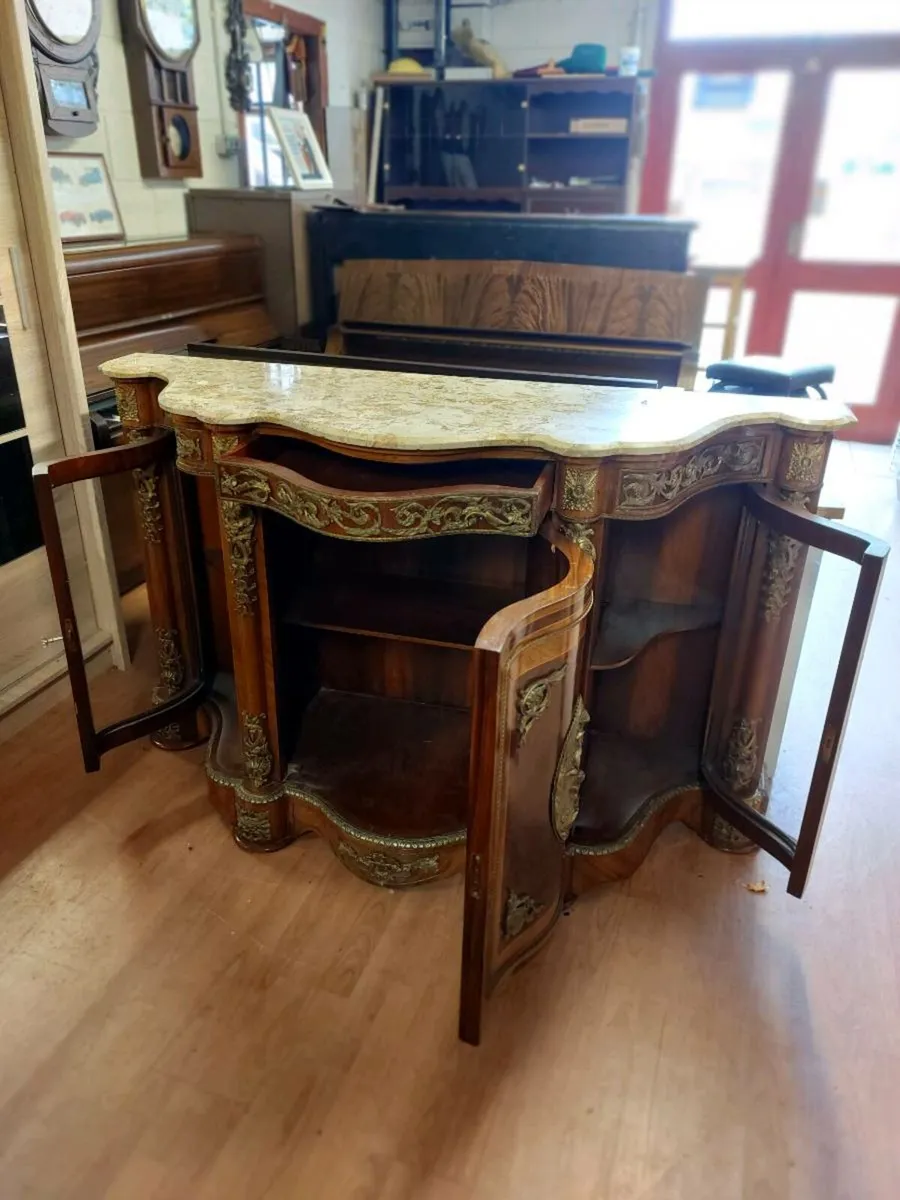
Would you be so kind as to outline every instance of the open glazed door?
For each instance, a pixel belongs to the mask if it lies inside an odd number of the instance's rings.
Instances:
[[[205,698],[209,690],[197,613],[184,516],[175,476],[173,434],[161,431],[136,443],[34,466],[34,482],[40,520],[60,622],[85,769],[89,772],[99,769],[100,758],[107,750],[163,729],[172,748],[194,741],[186,723]],[[97,479],[127,471],[133,472],[144,542],[150,608],[159,661],[160,681],[153,691],[153,707],[99,729],[95,726],[79,632],[53,490],[75,482]]]
[[[479,1043],[483,1003],[498,981],[547,937],[559,914],[563,899],[565,844],[577,813],[582,742],[588,717],[579,691],[585,634],[592,601],[593,559],[585,550],[546,524],[541,533],[555,549],[562,576],[558,583],[497,613],[483,628],[475,645],[471,766],[459,1037],[472,1044]]]
[[[793,504],[771,499],[748,487],[743,527],[733,570],[730,599],[721,641],[703,761],[704,774],[712,789],[715,809],[728,826],[772,855],[789,870],[788,893],[800,897],[804,892],[825,810],[888,548],[881,540],[813,515]],[[813,549],[856,563],[859,568],[827,707],[796,839],[763,814],[769,800],[770,780],[764,765],[764,753],[808,550]]]

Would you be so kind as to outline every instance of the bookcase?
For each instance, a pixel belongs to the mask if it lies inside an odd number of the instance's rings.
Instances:
[[[635,77],[561,76],[518,80],[455,81],[411,80],[387,84],[381,146],[381,199],[410,208],[564,214],[626,212],[630,176],[642,143],[645,102],[644,81]]]

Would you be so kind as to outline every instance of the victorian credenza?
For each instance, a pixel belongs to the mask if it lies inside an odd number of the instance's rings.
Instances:
[[[346,369],[294,364],[134,355],[108,363],[128,441],[121,447],[38,467],[36,482],[87,770],[112,748],[146,733],[170,750],[208,740],[206,768],[212,802],[244,849],[274,851],[308,830],[323,836],[348,870],[376,885],[419,885],[465,869],[460,1036],[477,1044],[485,996],[548,936],[566,900],[591,884],[633,872],[663,825],[680,818],[720,849],[764,848],[789,868],[789,891],[799,896],[808,874],[886,552],[882,542],[814,515],[833,430],[853,419],[836,403]],[[120,472],[133,473],[160,675],[147,711],[98,730],[94,723],[54,516],[55,486]],[[859,577],[797,838],[769,820],[762,761],[806,553],[810,546],[855,562]]]

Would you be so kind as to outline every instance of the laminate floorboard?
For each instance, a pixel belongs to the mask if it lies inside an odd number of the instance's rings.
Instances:
[[[544,952],[507,983],[490,1004],[480,1050],[455,1039],[463,890],[459,880],[397,893],[371,888],[348,873],[322,843],[307,838],[272,856],[240,853],[207,805],[199,752],[163,753],[144,744],[117,749],[94,776],[83,776],[67,703],[0,748],[0,1199],[5,1200],[631,1200],[895,1200],[900,1194],[900,752],[896,733],[900,668],[900,517],[885,451],[843,444],[835,448],[828,491],[847,505],[847,522],[893,539],[894,546],[810,886],[800,903],[784,893],[786,872],[766,858],[719,855],[681,826],[670,827],[633,878],[582,897]],[[110,713],[146,695],[145,643],[129,675],[111,673],[94,686]],[[803,659],[798,694],[819,696],[818,662]],[[752,895],[742,884],[763,877],[771,891]]]

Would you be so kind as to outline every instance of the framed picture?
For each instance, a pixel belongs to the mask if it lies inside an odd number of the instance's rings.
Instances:
[[[271,106],[267,110],[283,152],[285,162],[297,186],[302,189],[324,189],[333,187],[332,177],[310,120],[306,113],[298,110],[286,109]]]
[[[103,154],[90,154],[50,152],[48,156],[53,199],[62,241],[67,243],[121,240],[126,236]]]

